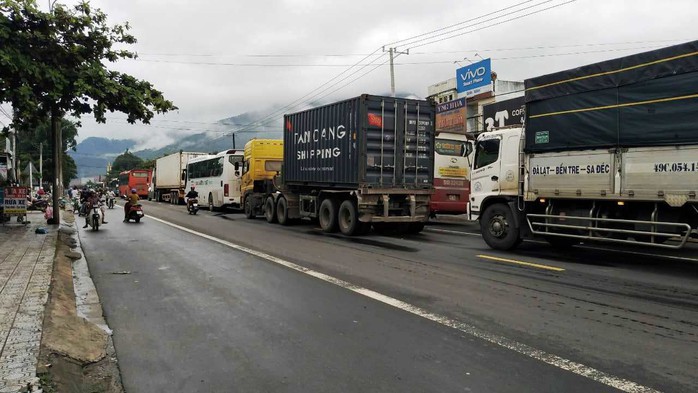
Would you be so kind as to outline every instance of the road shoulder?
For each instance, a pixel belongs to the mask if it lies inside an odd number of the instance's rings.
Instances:
[[[119,393],[123,392],[116,356],[110,334],[106,326],[95,323],[85,318],[80,311],[78,304],[85,303],[85,298],[97,296],[93,294],[79,292],[82,299],[76,303],[76,288],[74,284],[74,275],[77,282],[89,280],[89,273],[85,270],[74,269],[74,264],[82,260],[82,254],[74,227],[74,220],[71,214],[66,212],[66,222],[60,231],[56,249],[56,254],[48,301],[46,307],[41,346],[37,372],[41,380],[43,392],[72,392],[95,391],[111,393]],[[101,310],[98,306],[97,297],[97,308],[101,318]]]

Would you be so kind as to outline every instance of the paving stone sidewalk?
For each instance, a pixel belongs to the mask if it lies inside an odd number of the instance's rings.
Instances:
[[[57,241],[58,226],[47,226],[42,213],[30,213],[27,218],[32,222],[25,226],[12,225],[0,226],[0,393],[26,392],[28,387],[32,391],[38,390],[38,380],[35,375],[41,339],[44,308],[47,301]],[[35,229],[41,226],[49,229],[49,234],[36,234]]]

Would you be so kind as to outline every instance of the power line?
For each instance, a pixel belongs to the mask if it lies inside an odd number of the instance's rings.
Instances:
[[[510,6],[505,7],[489,13],[483,15],[441,28],[424,33],[405,39],[392,42],[385,44],[385,46],[396,46],[396,44],[400,44],[406,41],[410,41],[414,39],[419,38],[436,33],[446,30],[486,17],[505,11],[509,9],[518,7],[518,6],[532,2],[533,0],[529,0],[520,2]],[[551,1],[553,0],[546,0]]]
[[[566,2],[558,4],[557,5],[538,10],[527,14],[519,15],[517,17],[498,22],[489,26],[485,26],[481,28],[473,30],[460,33],[459,34],[434,40],[427,42],[414,46],[415,47],[419,47],[428,45],[433,43],[442,41],[460,36],[474,32],[479,30],[508,22],[514,20],[538,13],[570,3],[577,0],[570,0]],[[491,15],[516,6],[524,4],[530,2],[528,1],[519,3],[514,6],[506,8],[469,20],[469,21],[481,19],[486,16]],[[502,15],[492,19],[497,19],[502,17],[513,13],[517,13],[547,3],[552,0],[548,0],[537,4],[531,7]],[[323,96],[323,98],[345,87],[349,84],[354,82],[356,80],[352,80],[351,82],[335,90],[330,93]],[[447,34],[477,25],[482,23],[477,23],[472,25],[466,26],[452,31]],[[409,41],[415,43],[423,40],[415,41],[411,39],[407,39],[399,41],[401,42]],[[255,124],[259,124],[263,125],[266,124],[267,120],[263,120]],[[375,59],[370,63],[361,67],[364,68],[377,60]],[[332,86],[324,90],[325,92],[335,86]],[[443,35],[443,33],[435,36],[435,37]],[[337,83],[347,79],[346,77]],[[365,76],[368,72],[358,78]],[[354,74],[361,70],[358,70],[353,73]],[[241,129],[244,130],[245,126]],[[322,95],[322,92],[318,93]],[[408,48],[411,49],[412,47]]]
[[[482,52],[511,51],[532,50],[565,48],[591,46],[601,46],[660,43],[675,42],[683,42],[691,40],[690,38],[677,38],[675,39],[635,41],[612,42],[592,43],[583,43],[564,45],[538,46],[522,47],[494,48],[476,48],[448,51],[432,51],[410,52],[410,56],[420,55],[449,54],[468,52]],[[248,54],[213,53],[205,54],[181,53],[149,53],[145,54],[139,53],[139,55],[151,56],[174,57],[251,57],[274,58],[332,57],[357,57],[371,55],[366,53],[336,54]],[[127,61],[133,59],[123,59]]]
[[[473,30],[463,32],[442,38],[422,43],[414,46],[411,46],[407,49],[412,49],[433,44],[451,39],[475,32],[520,19],[546,11],[552,9],[575,2],[577,0],[568,0],[568,1],[538,10],[530,12],[526,14],[518,15],[512,18],[506,19],[502,21],[497,22],[490,25],[481,27]]]

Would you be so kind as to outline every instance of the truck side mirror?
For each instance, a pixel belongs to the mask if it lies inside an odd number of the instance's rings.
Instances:
[[[240,164],[239,166],[239,161],[234,163],[234,168],[236,172],[236,174],[239,170]]]

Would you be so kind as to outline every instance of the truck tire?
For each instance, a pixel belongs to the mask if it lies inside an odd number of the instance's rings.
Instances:
[[[341,233],[347,236],[352,236],[356,234],[360,231],[361,224],[358,218],[358,212],[354,201],[350,200],[345,200],[340,205],[337,216],[337,222]]]
[[[510,250],[516,247],[520,242],[520,237],[519,230],[514,225],[511,209],[505,204],[499,203],[495,203],[486,208],[480,220],[480,225],[482,236],[485,241],[491,248],[499,250]]]
[[[324,232],[331,233],[336,232],[338,228],[337,220],[338,210],[335,201],[331,199],[324,199],[320,206],[318,213],[318,217],[320,226]]]
[[[276,223],[277,221],[275,205],[273,197],[269,196],[265,201],[264,208],[264,215],[268,223]]]
[[[290,225],[290,220],[288,214],[288,205],[287,201],[285,197],[281,196],[278,199],[276,206],[276,213],[278,223],[285,226]]]
[[[247,219],[255,219],[256,217],[255,211],[253,205],[252,207],[252,202],[250,197],[245,197],[244,204],[244,214]]]

